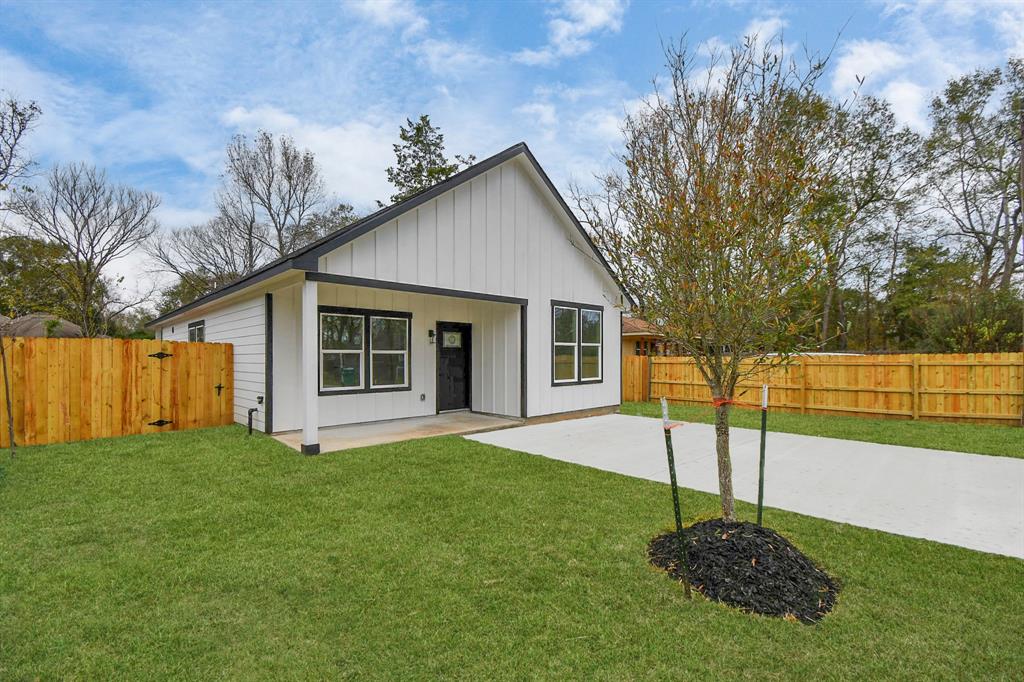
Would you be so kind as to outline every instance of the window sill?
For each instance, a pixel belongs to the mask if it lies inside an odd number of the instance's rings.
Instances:
[[[552,381],[551,387],[574,386],[604,383],[603,382],[603,377],[596,379],[587,379],[568,381],[557,381],[559,382]]]
[[[371,393],[385,393],[405,391],[412,391],[412,386],[401,386],[399,387],[388,387],[366,388],[346,390],[334,389],[320,389],[317,394],[322,397],[327,396],[361,395]]]

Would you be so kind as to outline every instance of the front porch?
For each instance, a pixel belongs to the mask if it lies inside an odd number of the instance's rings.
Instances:
[[[407,418],[384,421],[352,424],[322,428],[318,430],[318,440],[321,452],[330,452],[434,436],[479,433],[521,425],[524,420],[465,411],[459,411],[428,416]],[[303,431],[293,431],[274,435],[276,440],[296,450],[302,451]]]

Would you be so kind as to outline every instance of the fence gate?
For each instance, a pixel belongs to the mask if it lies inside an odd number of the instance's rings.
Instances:
[[[148,340],[15,338],[3,338],[12,403],[16,438],[19,445],[34,445],[230,424],[233,420],[233,356],[231,344],[195,343]],[[6,400],[0,391],[0,448],[9,446]]]

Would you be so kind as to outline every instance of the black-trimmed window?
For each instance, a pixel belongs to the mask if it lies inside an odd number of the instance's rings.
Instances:
[[[603,307],[552,300],[552,385],[568,385],[584,383],[597,383],[603,381]]]
[[[191,342],[205,342],[205,320],[200,320],[195,322],[189,323],[188,328],[188,340]]]
[[[319,306],[319,373],[321,394],[411,390],[411,313]]]

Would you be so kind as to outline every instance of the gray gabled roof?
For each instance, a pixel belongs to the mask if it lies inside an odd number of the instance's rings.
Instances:
[[[290,270],[317,271],[319,257],[336,249],[413,209],[521,154],[525,156],[561,207],[625,297],[633,304],[633,299],[619,283],[608,263],[555,187],[524,141],[490,157],[470,166],[447,179],[367,216],[262,267],[257,270],[172,311],[151,320],[145,326],[150,327],[195,308]]]

